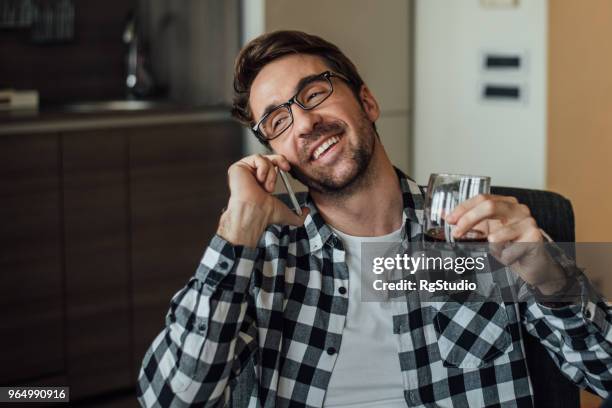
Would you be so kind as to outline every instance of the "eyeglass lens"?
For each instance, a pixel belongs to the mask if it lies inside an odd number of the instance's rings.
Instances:
[[[332,92],[332,87],[330,81],[326,78],[319,78],[308,83],[301,89],[296,96],[296,101],[299,106],[306,110],[313,109],[325,100]],[[294,122],[288,105],[283,105],[270,113],[260,125],[260,129],[264,136],[269,139],[275,138],[287,129]]]

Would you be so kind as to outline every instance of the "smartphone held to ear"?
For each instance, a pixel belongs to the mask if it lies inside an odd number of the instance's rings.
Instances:
[[[279,168],[278,170],[281,177],[283,183],[287,191],[291,201],[294,208],[295,213],[300,216],[302,215],[302,211],[294,192],[289,181],[287,174],[283,170]]]

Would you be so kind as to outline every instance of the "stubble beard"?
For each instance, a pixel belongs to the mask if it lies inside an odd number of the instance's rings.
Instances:
[[[376,133],[371,122],[367,118],[364,114],[361,118],[356,129],[357,141],[356,145],[347,144],[350,150],[348,159],[342,159],[350,165],[348,171],[339,176],[335,176],[332,172],[318,171],[314,174],[310,175],[305,174],[299,167],[293,166],[291,172],[292,176],[305,185],[309,190],[337,199],[347,197],[367,185],[370,178],[368,172],[371,160],[374,152]],[[332,131],[343,128],[338,124],[332,124],[328,126]],[[328,135],[334,133],[325,133]]]

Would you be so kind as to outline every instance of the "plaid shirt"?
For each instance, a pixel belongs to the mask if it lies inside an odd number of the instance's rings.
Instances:
[[[164,330],[156,337],[145,356],[139,376],[138,399],[146,407],[182,407],[192,405],[218,407],[229,405],[233,381],[250,359],[254,358],[256,383],[249,407],[322,407],[330,378],[340,348],[347,313],[349,276],[342,242],[325,223],[312,202],[308,202],[310,213],[302,227],[272,225],[264,232],[257,249],[232,245],[218,235],[213,237],[194,276],[172,299]],[[531,300],[526,303],[471,303],[450,307],[429,308],[407,296],[407,302],[393,302],[393,334],[398,340],[398,355],[407,406],[464,407],[532,407],[532,391],[521,336],[524,329],[540,339],[566,376],[582,387],[588,386],[604,397],[612,387],[612,333],[607,306],[589,289],[580,304],[552,310]],[[418,185],[398,172],[403,193],[406,227],[403,233],[403,240],[420,240],[423,211],[423,192]]]

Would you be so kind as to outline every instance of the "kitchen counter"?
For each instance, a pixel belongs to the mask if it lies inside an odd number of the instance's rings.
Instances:
[[[165,102],[137,101],[102,101],[71,104],[31,111],[22,111],[0,112],[0,135],[80,130],[118,128],[179,123],[210,122],[230,119],[229,106],[205,107],[184,106]]]

